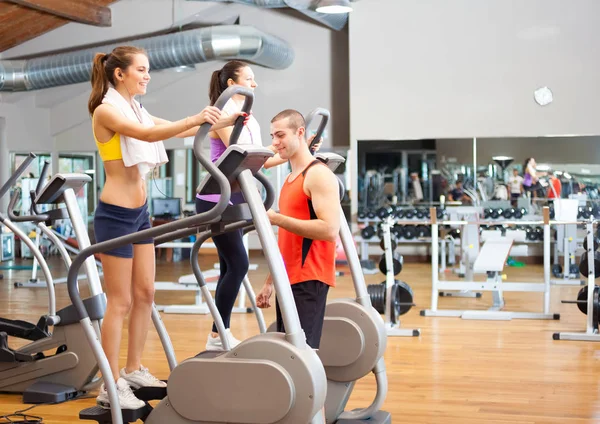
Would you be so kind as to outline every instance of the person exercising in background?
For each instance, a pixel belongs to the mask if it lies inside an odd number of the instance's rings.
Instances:
[[[290,282],[301,325],[306,337],[307,344],[314,349],[319,348],[329,287],[335,287],[335,262],[336,242],[340,226],[340,199],[338,179],[330,169],[311,155],[305,133],[305,121],[301,113],[295,110],[288,109],[281,112],[271,120],[271,133],[273,144],[281,158],[289,160],[291,171],[281,189],[278,213],[270,209],[267,213],[272,225],[279,226],[278,243]],[[270,273],[264,286],[257,295],[257,307],[264,308],[272,307],[270,299],[273,291],[273,282]],[[277,332],[285,332],[279,304],[276,298]]]
[[[455,184],[455,188],[450,191],[449,196],[451,201],[459,201],[461,202],[469,200],[469,197],[464,193],[462,185],[462,181],[458,180]]]
[[[511,202],[513,207],[517,207],[518,199],[523,192],[523,178],[519,174],[518,169],[513,168],[513,175],[509,181],[511,197]]]

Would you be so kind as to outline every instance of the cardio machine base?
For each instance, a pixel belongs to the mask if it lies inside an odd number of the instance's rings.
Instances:
[[[391,424],[392,422],[391,414],[389,412],[380,410],[378,411],[372,416],[368,419],[361,420],[353,419],[340,419],[334,422],[334,424]]]
[[[36,404],[59,403],[74,399],[86,392],[76,390],[76,387],[61,384],[39,381],[38,381],[26,389],[23,393],[23,404]]]

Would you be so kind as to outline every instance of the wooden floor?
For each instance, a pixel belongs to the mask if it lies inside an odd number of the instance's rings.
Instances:
[[[551,334],[558,331],[584,331],[586,318],[572,305],[560,304],[560,299],[574,298],[579,288],[574,286],[552,286],[552,310],[561,314],[561,321],[524,320],[502,321],[481,321],[436,317],[421,317],[418,311],[429,307],[431,280],[429,264],[407,264],[399,277],[412,286],[418,306],[403,316],[403,328],[421,328],[421,337],[390,338],[385,356],[389,382],[389,392],[384,407],[392,414],[394,423],[513,423],[517,424],[546,423],[600,423],[600,367],[597,345],[592,342],[554,341]],[[0,280],[0,316],[35,321],[47,310],[45,289],[15,289],[12,282],[29,278],[30,273],[4,271],[5,280]],[[172,339],[179,362],[203,349],[211,321],[209,316],[163,315],[163,319]],[[29,413],[42,416],[46,424],[65,424],[77,421],[79,410],[94,404],[95,399],[83,399],[62,404],[36,407]],[[151,330],[143,361],[154,374],[163,379],[168,377],[168,369],[157,334]],[[507,308],[521,311],[541,309],[542,297],[538,294],[505,293]],[[370,375],[359,382],[348,406],[352,408],[368,405],[374,395],[374,379]],[[439,308],[487,309],[491,303],[490,294],[480,299],[440,298]],[[258,334],[258,328],[251,314],[236,314],[232,320],[232,331],[239,339]],[[157,279],[163,281],[175,281],[179,275],[189,273],[188,262],[174,263],[158,262]],[[542,279],[542,266],[528,265],[523,268],[510,268],[506,270],[509,280],[538,281]],[[156,304],[193,303],[193,294],[178,292],[157,292]],[[267,265],[261,255],[253,255],[250,262],[259,264],[258,270],[249,273],[255,289],[262,287]],[[0,395],[0,415],[23,408],[19,395]],[[338,280],[338,287],[330,292],[330,298],[352,296],[352,288],[348,272]],[[57,286],[58,307],[68,303],[65,284]],[[52,261],[52,272],[64,276],[64,270],[58,262]],[[382,274],[366,276],[369,284],[383,281]],[[204,254],[203,265],[211,267],[216,257]],[[265,315],[268,323],[273,320],[274,311],[268,310]],[[124,366],[126,350],[123,343],[121,359]]]

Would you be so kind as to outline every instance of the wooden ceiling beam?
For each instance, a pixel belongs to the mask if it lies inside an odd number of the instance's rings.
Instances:
[[[97,5],[86,1],[78,0],[6,0],[7,1],[25,7],[81,23],[86,24],[103,27],[110,27],[112,22],[111,15],[111,8]]]

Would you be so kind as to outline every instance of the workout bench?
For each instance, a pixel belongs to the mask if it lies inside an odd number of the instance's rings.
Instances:
[[[435,316],[458,317],[465,319],[507,320],[516,319],[559,319],[560,315],[550,313],[550,225],[548,208],[544,208],[544,281],[540,283],[514,282],[503,282],[502,277],[503,267],[510,252],[519,246],[513,246],[514,241],[525,241],[525,231],[509,231],[505,237],[499,231],[484,231],[482,236],[485,241],[473,265],[474,274],[486,273],[487,278],[485,282],[473,281],[440,281],[438,265],[439,231],[439,225],[460,224],[481,224],[481,222],[451,221],[437,222],[435,208],[432,208],[432,294],[431,309],[421,311],[421,316]],[[454,290],[493,291],[494,303],[490,310],[462,310],[438,309],[438,300],[440,293]],[[543,312],[517,312],[504,310],[503,291],[539,292],[543,294]],[[518,224],[540,225],[540,222],[519,221]],[[508,220],[504,223],[513,223]]]

